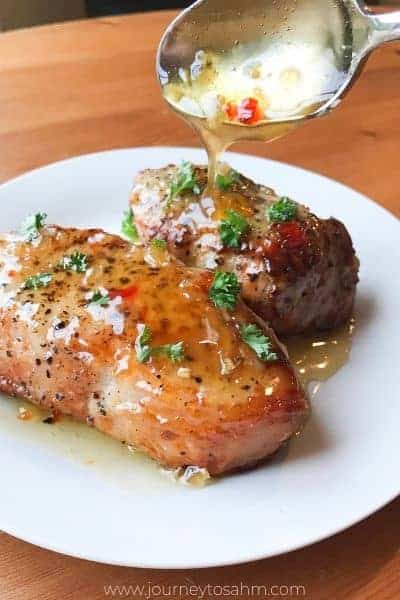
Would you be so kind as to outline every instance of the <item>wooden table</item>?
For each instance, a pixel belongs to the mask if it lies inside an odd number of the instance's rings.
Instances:
[[[197,145],[198,141],[188,127],[173,115],[163,103],[154,74],[155,51],[162,31],[172,16],[165,12],[117,18],[106,18],[7,33],[0,36],[0,180],[4,181],[32,168],[78,154],[116,147],[151,145]],[[307,598],[335,600],[345,598],[377,598],[384,600],[400,597],[400,503],[399,499],[357,526],[326,541],[288,555],[237,567],[191,571],[151,571],[104,566],[59,555],[32,546],[0,533],[0,600],[105,599],[103,586],[113,584],[187,584],[304,585]],[[400,45],[394,44],[378,50],[370,60],[366,70],[343,105],[328,118],[316,121],[272,145],[242,144],[239,150],[288,162],[328,175],[365,193],[400,216]]]

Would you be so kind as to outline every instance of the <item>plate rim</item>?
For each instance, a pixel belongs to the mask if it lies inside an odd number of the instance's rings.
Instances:
[[[358,525],[381,510],[385,508],[399,497],[400,491],[392,497],[388,499],[385,503],[367,511],[364,515],[357,519],[353,522],[331,532],[323,534],[317,538],[313,537],[313,541],[300,542],[278,552],[264,553],[249,555],[245,555],[237,559],[216,561],[191,562],[155,562],[146,561],[142,563],[137,561],[133,562],[103,558],[94,554],[90,556],[86,556],[82,553],[72,550],[64,549],[59,545],[55,545],[38,541],[33,537],[29,538],[19,534],[11,528],[1,528],[0,533],[2,532],[26,543],[32,544],[34,546],[69,557],[105,565],[163,571],[174,570],[205,569],[227,567],[260,561],[281,556],[295,552],[305,548],[309,548],[344,532],[353,527]]]

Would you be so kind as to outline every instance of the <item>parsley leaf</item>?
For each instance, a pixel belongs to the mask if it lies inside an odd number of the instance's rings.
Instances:
[[[154,238],[151,242],[152,247],[156,249],[165,250],[167,246],[167,245],[166,241],[162,239]]]
[[[243,341],[247,343],[257,355],[259,359],[265,362],[273,362],[279,360],[279,357],[277,353],[273,351],[273,347],[271,341],[256,324],[242,324],[240,330]]]
[[[168,344],[152,348],[150,344],[151,340],[151,330],[147,325],[139,324],[138,327],[138,335],[135,341],[135,349],[138,362],[143,363],[147,362],[151,356],[160,355],[166,356],[168,358],[174,363],[181,362],[184,358],[184,353],[183,342],[179,342],[172,344]]]
[[[178,342],[174,344],[168,344],[156,347],[152,350],[152,355],[164,355],[170,359],[174,363],[182,361],[184,357],[184,353],[183,342]]]
[[[109,293],[103,294],[100,290],[96,290],[93,294],[89,301],[89,304],[94,304],[102,306],[106,305],[110,303],[110,298],[108,294]]]
[[[147,362],[151,355],[151,349],[150,345],[151,336],[151,332],[150,328],[146,325],[142,324],[138,324],[137,328],[138,330],[138,335],[135,341],[135,349],[138,362],[143,363]]]
[[[77,251],[69,256],[64,257],[61,261],[61,266],[64,270],[68,271],[72,271],[78,273],[85,273],[88,268],[88,259],[86,254]]]
[[[209,291],[209,296],[213,303],[218,308],[232,310],[236,307],[238,296],[240,292],[240,286],[237,277],[234,273],[217,271],[214,276],[213,283]]]
[[[48,273],[43,273],[45,274],[34,275],[27,278],[24,284],[24,289],[33,289],[35,290],[39,288],[46,287],[52,280],[52,275]]]
[[[239,173],[233,169],[229,169],[231,170],[225,175],[221,174],[217,174],[216,180],[216,184],[220,191],[226,191],[235,183],[239,180]]]
[[[281,197],[274,202],[267,208],[266,212],[268,217],[271,222],[285,222],[290,221],[295,219],[297,215],[298,206],[296,202],[287,197]]]
[[[245,218],[235,211],[231,210],[227,210],[225,213],[225,217],[220,223],[219,230],[221,241],[225,247],[236,248],[240,247],[240,241],[242,237],[249,229],[249,225]]]
[[[47,217],[47,213],[36,213],[36,214],[28,216],[22,224],[21,229],[22,233],[27,241],[31,242],[39,237],[41,229],[44,227],[45,221]]]
[[[139,242],[139,236],[137,228],[134,222],[134,215],[132,209],[128,209],[130,210],[125,211],[123,217],[121,227],[122,232],[131,242],[135,244]]]
[[[183,161],[178,171],[172,180],[170,186],[168,199],[165,208],[166,212],[171,207],[172,201],[186,191],[191,191],[198,196],[201,192],[198,180],[191,163],[187,161]]]

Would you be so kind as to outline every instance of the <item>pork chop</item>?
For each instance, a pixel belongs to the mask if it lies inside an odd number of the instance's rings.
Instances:
[[[287,198],[279,198],[273,190],[255,183],[225,166],[225,173],[220,181],[220,190],[214,191],[212,199],[204,192],[207,182],[207,171],[205,167],[190,167],[186,162],[185,171],[173,165],[160,169],[146,169],[136,177],[130,201],[136,225],[142,240],[148,242],[156,237],[167,241],[170,252],[187,265],[214,270],[218,268],[234,272],[241,282],[243,299],[256,313],[270,323],[278,335],[291,335],[332,328],[344,322],[351,316],[355,296],[359,264],[349,235],[344,225],[334,218],[320,219],[303,206]]]
[[[283,349],[271,330],[235,294],[235,285],[229,290],[216,286],[214,274],[183,266],[161,248],[137,248],[118,237],[96,230],[65,229],[47,225],[29,239],[13,235],[0,235],[0,391],[27,399],[55,413],[70,415],[119,440],[134,446],[168,467],[195,465],[216,474],[253,465],[274,452],[301,427],[308,410],[307,400]]]

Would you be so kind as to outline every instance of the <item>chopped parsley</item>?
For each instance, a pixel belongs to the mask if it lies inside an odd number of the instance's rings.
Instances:
[[[93,294],[89,301],[89,304],[94,304],[102,306],[106,305],[110,303],[110,298],[108,294],[108,293],[103,294],[100,290],[96,290]]]
[[[191,163],[187,161],[183,161],[178,171],[170,183],[169,194],[165,208],[166,212],[171,207],[172,201],[186,191],[190,191],[197,195],[201,192],[198,180],[195,172]]]
[[[121,227],[121,231],[131,242],[135,244],[139,242],[139,236],[137,228],[134,221],[134,215],[132,209],[128,209],[130,210],[125,211],[123,217]]]
[[[272,362],[276,361],[280,358],[277,353],[273,351],[273,346],[270,340],[256,324],[242,324],[240,330],[241,336],[244,342],[248,344],[257,355],[259,359],[265,362]]]
[[[151,349],[150,345],[151,337],[151,330],[147,325],[139,324],[138,327],[138,335],[135,341],[135,349],[138,362],[143,363],[147,362],[151,355]]]
[[[220,222],[219,231],[222,244],[226,247],[234,248],[238,248],[242,237],[249,229],[249,225],[245,218],[235,211],[231,210],[227,210],[225,213],[225,218]]]
[[[170,359],[174,363],[182,361],[184,357],[184,351],[183,342],[178,342],[174,344],[168,344],[156,347],[152,350],[152,355],[163,355]]]
[[[240,290],[240,286],[237,277],[234,273],[218,271],[214,274],[214,279],[211,287],[209,291],[209,296],[213,303],[217,308],[226,309],[231,311],[235,309]]]
[[[156,249],[165,250],[167,246],[167,244],[165,240],[157,238],[154,238],[151,242],[152,247]]]
[[[34,275],[26,279],[24,285],[24,289],[33,289],[35,290],[39,288],[46,287],[52,280],[52,275],[48,273],[43,273],[45,274]]]
[[[281,197],[274,202],[267,208],[266,212],[268,217],[271,222],[285,222],[290,221],[295,219],[297,215],[298,207],[297,203],[293,201],[287,197]]]
[[[227,191],[235,183],[239,180],[239,173],[232,168],[228,173],[224,175],[219,173],[216,178],[216,185],[220,191]]]
[[[143,363],[147,362],[151,356],[160,355],[165,356],[171,360],[174,363],[180,362],[184,357],[184,351],[183,342],[179,342],[172,344],[168,344],[156,347],[151,347],[150,343],[151,341],[151,330],[147,325],[139,324],[138,327],[138,335],[135,342],[135,349],[138,362]]]
[[[86,254],[77,251],[69,256],[64,257],[61,261],[61,265],[60,265],[63,269],[67,271],[71,271],[77,273],[85,273],[88,268],[88,258]]]
[[[37,213],[33,215],[30,215],[26,218],[21,227],[22,233],[27,241],[31,242],[39,237],[41,229],[44,227],[45,221],[47,217],[47,213]]]

